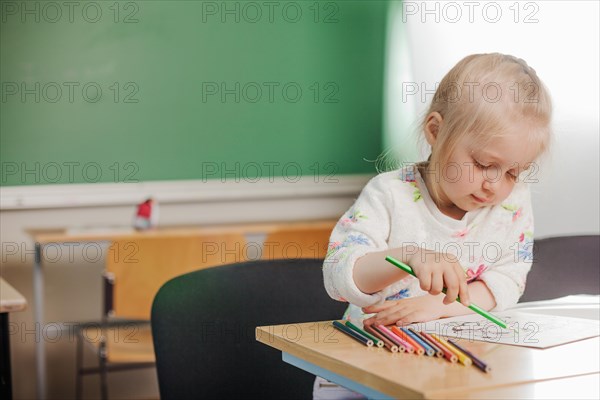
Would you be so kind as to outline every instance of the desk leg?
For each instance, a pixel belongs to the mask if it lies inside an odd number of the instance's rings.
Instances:
[[[282,352],[282,357],[283,361],[295,366],[310,373],[321,377],[329,381],[364,395],[369,399],[386,400],[392,400],[393,398],[388,395],[382,393],[344,377],[311,363],[294,356],[286,352]]]
[[[36,332],[35,339],[36,370],[37,386],[37,398],[40,400],[46,400],[46,363],[45,344],[43,336],[44,312],[44,275],[41,263],[41,252],[42,248],[40,243],[35,243],[35,255],[33,275],[34,316],[34,327]]]
[[[0,348],[2,355],[0,358],[0,396],[4,399],[12,400],[12,383],[11,368],[10,345],[10,334],[8,324],[9,314],[8,312],[0,313]]]

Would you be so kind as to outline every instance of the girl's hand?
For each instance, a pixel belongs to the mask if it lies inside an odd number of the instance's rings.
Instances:
[[[387,301],[382,304],[369,306],[362,309],[364,313],[376,313],[378,314],[363,321],[364,325],[378,324],[388,325],[396,323],[400,325],[410,323],[430,321],[444,317],[444,305],[440,296],[434,296],[427,294],[422,296],[405,298],[404,299]]]
[[[437,253],[430,250],[419,248],[416,252],[411,254],[406,263],[410,265],[419,280],[421,289],[433,295],[437,295],[441,293],[443,288],[447,288],[446,296],[443,301],[444,304],[450,304],[456,301],[457,296],[460,296],[461,303],[466,306],[470,306],[470,301],[467,286],[467,279],[464,271],[460,265],[457,258],[450,254]]]

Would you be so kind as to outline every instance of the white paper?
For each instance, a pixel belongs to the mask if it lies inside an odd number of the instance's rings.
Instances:
[[[541,314],[527,313],[514,310],[494,313],[494,315],[506,322],[509,329],[504,329],[477,314],[443,319],[428,322],[408,325],[416,330],[466,340],[473,340],[538,348],[546,348],[584,339],[593,337],[600,336],[600,322],[595,320]]]

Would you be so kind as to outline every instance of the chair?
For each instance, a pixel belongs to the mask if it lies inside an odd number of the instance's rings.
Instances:
[[[82,379],[85,374],[100,374],[100,391],[102,399],[108,399],[108,387],[107,376],[108,372],[154,367],[155,361],[151,330],[149,324],[152,301],[161,286],[170,279],[183,273],[246,259],[243,250],[245,240],[243,234],[223,233],[222,234],[184,235],[151,235],[133,240],[124,239],[113,242],[106,258],[106,270],[104,274],[104,304],[102,321],[79,324],[77,331],[76,370],[76,398],[81,399],[83,384]],[[88,367],[83,366],[83,353],[84,343],[93,350],[98,360],[98,366]],[[225,253],[219,250],[225,247],[229,250]]]
[[[525,291],[519,302],[546,300],[574,294],[600,294],[600,236],[595,235],[581,236],[558,237],[536,240],[533,249],[533,263],[532,268],[528,275]]]
[[[322,271],[323,259],[285,259],[252,261],[192,272],[170,280],[159,291],[154,300],[151,319],[161,399],[238,398],[311,398],[314,376],[283,362],[279,352],[255,342],[255,326],[335,319],[341,318],[347,304],[331,300],[324,290]]]
[[[133,320],[114,318],[114,311],[112,307],[112,295],[114,280],[110,274],[104,272],[103,276],[104,286],[104,302],[102,318],[100,322],[93,322],[81,323],[77,325],[76,334],[76,399],[82,399],[83,381],[83,376],[91,374],[100,374],[100,391],[102,399],[108,399],[108,390],[107,373],[111,372],[155,367],[155,360],[152,343],[151,330],[147,321],[141,320]],[[98,366],[84,367],[84,343],[92,348],[98,361]]]

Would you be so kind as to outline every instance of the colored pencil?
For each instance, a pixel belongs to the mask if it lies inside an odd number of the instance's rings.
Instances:
[[[333,321],[333,325],[335,328],[359,341],[369,347],[373,346],[373,341],[370,339],[356,332],[337,321]]]
[[[385,335],[393,342],[400,348],[398,349],[404,348],[404,352],[405,351],[409,353],[414,353],[415,351],[411,344],[407,342],[398,336],[389,329],[383,325],[378,325],[374,327],[383,334]]]
[[[399,349],[397,345],[396,345],[386,337],[373,328],[372,326],[366,325],[365,330],[372,335],[383,341],[386,348],[392,352],[394,353],[399,351]]]
[[[418,335],[406,328],[401,328],[401,330],[406,332],[407,336],[408,335],[422,347],[424,348],[425,353],[429,356],[435,356],[436,350],[432,347],[426,342]]]
[[[449,350],[440,342],[431,335],[425,332],[421,332],[421,334],[428,338],[429,340],[434,341],[436,345],[443,353],[445,358],[451,362],[452,363],[456,363],[458,360],[458,358],[455,353],[454,353]]]
[[[413,347],[415,352],[417,355],[421,355],[425,354],[425,349],[421,346],[411,338],[404,332],[396,326],[392,326],[391,328],[392,332],[398,336],[403,340],[404,340]]]
[[[497,317],[489,313],[478,306],[472,303],[467,307],[475,312],[481,315],[487,319],[493,322],[502,328],[507,329],[507,324],[503,321]],[[390,256],[386,256],[386,261],[387,261],[411,275],[416,276],[414,272],[411,267],[405,264]],[[460,298],[457,296],[456,301],[460,302]],[[446,287],[442,291],[446,294]]]
[[[477,357],[472,353],[464,348],[454,341],[449,339],[448,342],[470,357],[474,365],[482,371],[486,373],[488,373],[491,371],[491,367],[489,366],[480,359]]]
[[[380,348],[384,346],[384,342],[355,325],[351,322],[347,320],[346,319],[345,324],[345,325],[366,337],[372,340],[375,346],[380,347]]]
[[[418,336],[434,350],[436,356],[440,358],[444,357],[444,354],[442,350],[438,347],[434,341],[432,341],[426,337],[420,332],[417,331],[412,328],[408,328],[409,331]]]
[[[443,338],[445,344],[449,349],[457,354],[457,356],[462,364],[466,366],[469,366],[473,364],[473,362],[471,358],[459,349],[447,340]]]
[[[431,334],[431,336],[438,340],[441,344],[443,344],[446,348],[457,356],[459,362],[466,366],[468,366],[472,365],[472,360],[459,350],[453,346],[444,339],[435,334]]]

